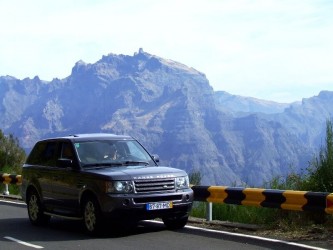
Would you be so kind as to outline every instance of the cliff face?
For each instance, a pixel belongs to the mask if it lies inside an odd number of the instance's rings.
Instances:
[[[145,145],[149,151],[160,155],[161,163],[190,171],[200,171],[202,175],[202,184],[213,185],[226,185],[247,183],[251,185],[260,185],[274,176],[284,174],[290,170],[290,165],[297,170],[306,167],[309,160],[320,145],[318,141],[325,136],[325,122],[333,112],[333,92],[321,92],[319,96],[304,100],[299,104],[284,105],[269,103],[269,111],[265,114],[257,112],[266,110],[258,110],[263,102],[255,101],[257,106],[252,105],[252,99],[238,97],[233,101],[225,102],[214,92],[204,74],[177,62],[160,58],[140,50],[132,56],[110,54],[93,64],[87,64],[81,61],[76,63],[70,76],[64,79],[55,79],[50,82],[41,81],[39,78],[19,80],[8,76],[0,78],[0,123],[1,129],[18,137],[23,147],[30,149],[36,140],[47,137],[79,133],[104,132],[132,135]],[[256,108],[239,110],[239,103],[245,104]]]

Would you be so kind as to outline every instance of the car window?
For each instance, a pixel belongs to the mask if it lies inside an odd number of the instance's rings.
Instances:
[[[129,152],[130,155],[140,160],[147,161],[151,159],[149,155],[147,153],[136,141],[130,141],[126,143],[128,144],[127,145]]]
[[[94,141],[86,141],[78,142],[74,144],[76,149],[79,160],[83,165],[101,164],[105,163],[116,164],[128,164],[131,162],[135,162],[138,164],[143,163],[155,165],[148,153],[145,150],[137,141],[117,140],[98,140]]]
[[[83,162],[84,163],[90,163],[97,162],[98,158],[98,151],[99,145],[98,147],[98,142],[92,141],[87,142],[75,143],[75,148],[79,157],[79,161]]]
[[[66,142],[62,143],[61,149],[61,153],[60,157],[66,159],[74,160],[74,152],[70,143]]]
[[[55,162],[56,162],[55,156],[57,144],[55,141],[44,141],[36,144],[36,145],[33,149],[27,161],[28,164],[38,165],[51,166],[55,166]]]

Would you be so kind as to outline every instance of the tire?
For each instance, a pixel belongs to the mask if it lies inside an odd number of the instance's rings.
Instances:
[[[187,223],[188,219],[188,215],[184,216],[180,216],[182,217],[177,216],[171,217],[162,218],[164,224],[167,228],[171,230],[175,230],[183,228]]]
[[[27,202],[28,214],[30,222],[34,225],[38,226],[45,225],[49,222],[50,218],[50,216],[44,214],[44,213],[40,198],[37,192],[38,191],[32,190],[29,194],[27,198]]]
[[[83,221],[84,227],[87,233],[91,235],[96,235],[100,233],[101,233],[102,226],[102,222],[103,222],[101,213],[100,208],[96,199],[92,197],[88,197],[84,200],[83,205]]]

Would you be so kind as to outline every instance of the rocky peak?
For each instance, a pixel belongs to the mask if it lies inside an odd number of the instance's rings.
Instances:
[[[215,94],[204,74],[179,62],[158,57],[140,49],[133,56],[108,54],[95,63],[89,64],[79,60],[73,67],[71,75],[63,79],[55,79],[50,82],[43,82],[38,78],[19,80],[12,77],[0,77],[0,127],[7,133],[12,133],[20,139],[21,144],[29,150],[37,139],[54,136],[90,132],[107,132],[131,135],[137,138],[153,153],[159,154],[163,165],[170,165],[189,171],[201,171],[203,185],[220,185],[240,184],[259,185],[273,176],[286,174],[291,163],[295,171],[305,167],[325,132],[325,121],[328,115],[333,113],[332,92],[324,91],[317,96],[292,105],[283,111],[284,107],[271,102],[231,95],[224,92],[214,99]],[[241,112],[245,110],[241,116],[226,113],[221,107],[229,107]],[[258,110],[269,111],[269,114],[259,114]]]

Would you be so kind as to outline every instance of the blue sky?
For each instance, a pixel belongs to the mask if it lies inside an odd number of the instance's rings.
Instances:
[[[140,48],[149,53],[168,59],[175,60],[204,73],[215,91],[222,90],[234,94],[281,102],[291,102],[316,95],[322,90],[333,90],[333,1],[329,0],[166,0],[58,0],[54,1],[44,0],[0,0],[1,13],[0,18],[0,76],[9,75],[21,79],[38,75],[41,79],[49,81],[56,77],[65,78],[70,74],[75,62],[82,60],[92,64],[108,53],[132,55]]]

